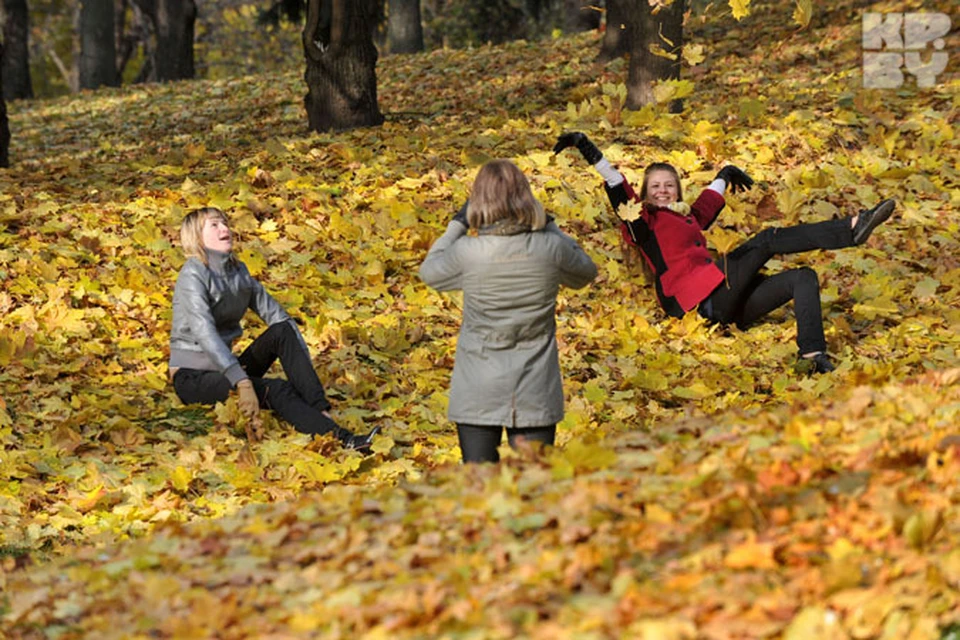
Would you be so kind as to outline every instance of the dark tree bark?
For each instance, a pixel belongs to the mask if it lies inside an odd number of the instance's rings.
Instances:
[[[632,4],[632,0],[606,0],[606,26],[600,52],[598,56],[598,61],[607,62],[624,56],[630,49],[629,33],[626,25],[628,8]]]
[[[596,29],[600,27],[601,14],[596,8],[597,0],[564,0],[564,32],[571,33],[588,31]]]
[[[627,16],[627,30],[631,45],[627,87],[626,109],[634,110],[654,102],[653,83],[660,80],[679,79],[681,62],[684,4],[684,0],[676,0],[668,7],[654,14],[647,0],[631,0],[632,7]],[[683,108],[680,100],[671,102],[671,112],[678,112]],[[670,55],[672,59],[655,53],[652,49],[658,49]]]
[[[29,63],[28,35],[29,31],[29,14],[26,0],[3,0],[3,8],[7,19],[3,29],[3,40],[6,54],[4,58],[2,71],[4,79],[3,95],[6,100],[33,98],[33,94]]]
[[[81,89],[94,89],[101,86],[119,86],[119,79],[116,66],[115,17],[114,0],[82,0],[80,12],[80,30],[79,85]]]
[[[305,103],[310,129],[317,131],[342,130],[359,127],[380,125],[385,120],[379,109],[377,97],[376,65],[378,53],[373,41],[379,13],[377,0],[308,0],[306,23],[302,37],[306,60],[305,80],[308,87]]]
[[[3,97],[3,91],[5,88],[3,73],[3,64],[0,64],[0,167],[4,168],[9,166],[9,149],[10,135],[5,100]],[[5,62],[6,58],[4,48],[2,43],[0,43],[0,62]]]
[[[420,0],[389,0],[388,9],[388,40],[390,53],[414,53],[423,51],[424,47],[420,5]]]
[[[195,74],[193,41],[197,9],[194,0],[134,0],[150,25],[154,42],[152,46],[148,46],[148,56],[143,66],[150,71],[145,76],[142,72],[138,79],[148,81],[170,81],[193,78]]]

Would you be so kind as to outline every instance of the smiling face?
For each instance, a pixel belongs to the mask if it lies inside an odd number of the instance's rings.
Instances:
[[[645,201],[655,206],[661,207],[665,207],[678,201],[679,197],[679,184],[675,175],[669,171],[665,170],[655,170],[647,173],[645,184]]]
[[[210,250],[226,253],[230,252],[233,244],[232,233],[225,219],[218,215],[210,215],[204,219],[202,231],[202,239],[204,248]]]

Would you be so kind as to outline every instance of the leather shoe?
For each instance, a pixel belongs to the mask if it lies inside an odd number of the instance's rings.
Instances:
[[[380,427],[376,425],[370,432],[365,435],[352,435],[346,438],[343,443],[344,448],[350,450],[355,450],[361,453],[366,454],[370,453],[373,439],[380,431]]]
[[[863,244],[869,237],[874,229],[889,218],[893,211],[896,203],[893,199],[886,199],[871,209],[861,212],[853,229],[853,242],[857,245]]]

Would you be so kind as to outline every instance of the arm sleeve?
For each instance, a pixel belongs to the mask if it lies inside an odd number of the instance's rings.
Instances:
[[[717,178],[706,188],[714,191],[723,196],[727,185],[725,180]]]
[[[219,335],[211,310],[210,296],[200,274],[191,269],[182,271],[175,286],[184,294],[180,297],[184,305],[183,311],[192,334],[203,351],[235,387],[237,381],[248,378],[237,358]]]
[[[575,240],[561,231],[554,221],[550,221],[544,228],[545,232],[553,234],[559,237],[557,261],[560,272],[560,281],[562,285],[577,289],[585,286],[596,278],[598,271],[594,262]]]
[[[446,291],[462,289],[462,265],[455,245],[456,241],[465,235],[467,230],[463,225],[455,221],[451,221],[448,225],[446,232],[433,244],[419,270],[419,275],[423,282],[439,291]]]
[[[691,207],[691,212],[702,229],[705,230],[711,226],[725,205],[725,201],[722,195],[713,190],[708,188],[703,191]]]
[[[261,283],[251,276],[247,270],[244,276],[250,280],[252,292],[250,302],[250,308],[269,326],[285,322],[292,326],[302,348],[309,353],[306,343],[296,324],[285,309],[268,293]]]

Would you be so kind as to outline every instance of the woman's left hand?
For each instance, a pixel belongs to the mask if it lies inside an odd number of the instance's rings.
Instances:
[[[741,169],[733,165],[727,165],[718,172],[716,178],[723,180],[730,186],[733,192],[744,191],[752,187],[754,183],[753,179]]]

